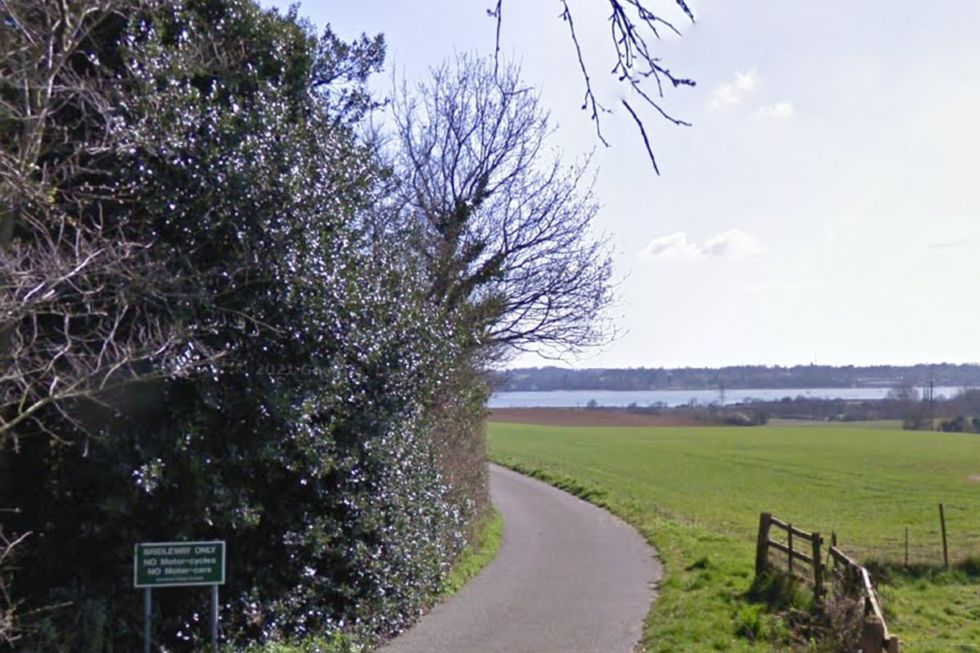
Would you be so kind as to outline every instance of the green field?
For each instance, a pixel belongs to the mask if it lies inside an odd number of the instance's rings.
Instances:
[[[945,503],[952,560],[960,563],[980,553],[980,435],[923,433],[855,426],[776,426],[749,428],[628,428],[562,427],[493,423],[488,426],[492,459],[543,476],[615,511],[641,530],[660,551],[668,573],[658,605],[648,620],[646,644],[649,651],[768,651],[786,648],[788,628],[743,597],[753,578],[754,545],[759,513],[766,510],[807,530],[837,533],[841,547],[859,559],[901,563],[904,557],[905,528],[909,529],[911,562],[939,566],[943,559],[937,503]],[[923,575],[894,573],[882,592],[891,630],[901,636],[906,652],[980,651],[980,583],[975,564],[959,571]]]

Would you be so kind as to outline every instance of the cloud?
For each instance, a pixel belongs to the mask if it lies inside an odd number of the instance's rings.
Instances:
[[[732,228],[707,240],[701,248],[704,255],[721,258],[743,258],[752,256],[762,253],[762,244],[756,237],[746,233],[737,228]]]
[[[795,107],[790,101],[780,101],[773,104],[761,107],[758,111],[760,115],[776,119],[791,119],[795,114]]]
[[[718,109],[723,107],[741,103],[745,95],[755,88],[757,84],[757,73],[755,67],[749,71],[744,73],[736,73],[734,79],[719,86],[713,92],[709,101],[709,108],[714,109]]]
[[[732,228],[709,238],[700,244],[690,240],[685,232],[678,232],[654,238],[641,252],[641,257],[651,260],[669,260],[711,258],[745,258],[760,254],[763,250],[761,242],[755,237],[737,228]]]
[[[683,232],[678,232],[653,239],[642,252],[643,258],[656,259],[673,259],[697,257],[702,253],[699,246],[688,241],[687,234]]]

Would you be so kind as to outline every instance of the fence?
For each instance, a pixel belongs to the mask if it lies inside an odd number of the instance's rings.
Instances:
[[[761,513],[756,563],[756,576],[761,575],[769,566],[769,549],[775,549],[785,554],[788,572],[792,575],[799,576],[812,582],[814,589],[814,598],[818,603],[823,597],[825,592],[824,581],[824,566],[821,561],[821,551],[823,540],[819,533],[809,533],[774,517],[769,513]],[[773,527],[785,533],[786,537],[785,543],[772,539],[771,535]],[[801,574],[797,563],[802,563],[810,569],[810,574]]]
[[[860,640],[860,650],[864,653],[901,653],[900,639],[889,632],[867,569],[857,563],[840,550],[834,540],[827,553],[828,559],[825,563],[822,556],[823,538],[819,533],[804,531],[767,513],[761,513],[760,518],[756,563],[756,576],[775,566],[770,561],[770,551],[774,549],[785,555],[786,571],[792,575],[809,581],[813,586],[815,602],[819,608],[823,603],[828,583],[835,583],[845,592],[863,602],[864,612]],[[774,530],[785,534],[785,542],[773,538]]]
[[[943,503],[938,503],[938,519],[936,532],[924,526],[920,517],[916,518],[918,533],[908,526],[904,527],[904,556],[902,549],[903,539],[900,535],[897,539],[898,556],[893,544],[884,545],[880,544],[874,549],[873,554],[876,559],[897,563],[901,559],[907,569],[911,566],[934,567],[941,562],[943,568],[947,570],[957,562],[972,564],[971,556],[980,546],[980,536],[975,529],[966,528],[958,531],[955,545],[947,529],[947,518],[951,511],[954,515],[959,512],[963,522],[971,523],[977,519],[977,514],[966,512],[972,508],[958,502],[948,506]],[[975,475],[968,478],[975,483],[980,482],[980,475]],[[917,541],[913,550],[912,540],[913,536]]]

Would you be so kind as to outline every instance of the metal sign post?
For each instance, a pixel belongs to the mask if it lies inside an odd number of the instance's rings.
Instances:
[[[211,606],[211,632],[212,646],[214,653],[218,653],[218,622],[219,602],[218,585],[212,585]]]
[[[177,542],[139,543],[134,546],[134,587],[145,587],[144,618],[144,653],[150,653],[152,638],[152,588],[157,587],[211,586],[211,636],[213,652],[218,652],[219,593],[218,586],[225,583],[226,555],[225,541],[207,541],[203,542]]]
[[[151,653],[152,625],[152,588],[147,586],[144,590],[145,599],[144,600],[144,653]]]

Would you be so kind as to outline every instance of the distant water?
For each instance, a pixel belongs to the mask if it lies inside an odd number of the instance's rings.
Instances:
[[[592,399],[601,406],[616,407],[625,407],[635,403],[639,408],[658,404],[671,407],[694,403],[700,405],[721,404],[721,396],[719,390],[659,390],[637,391],[585,390],[567,390],[563,391],[523,391],[494,393],[489,400],[489,408],[548,407],[585,407]],[[890,388],[816,388],[800,389],[780,388],[776,389],[726,389],[724,399],[725,404],[742,403],[750,399],[772,401],[788,397],[795,398],[799,396],[818,399],[872,400],[885,398]],[[936,399],[955,396],[962,389],[954,387],[935,387],[934,391]]]

